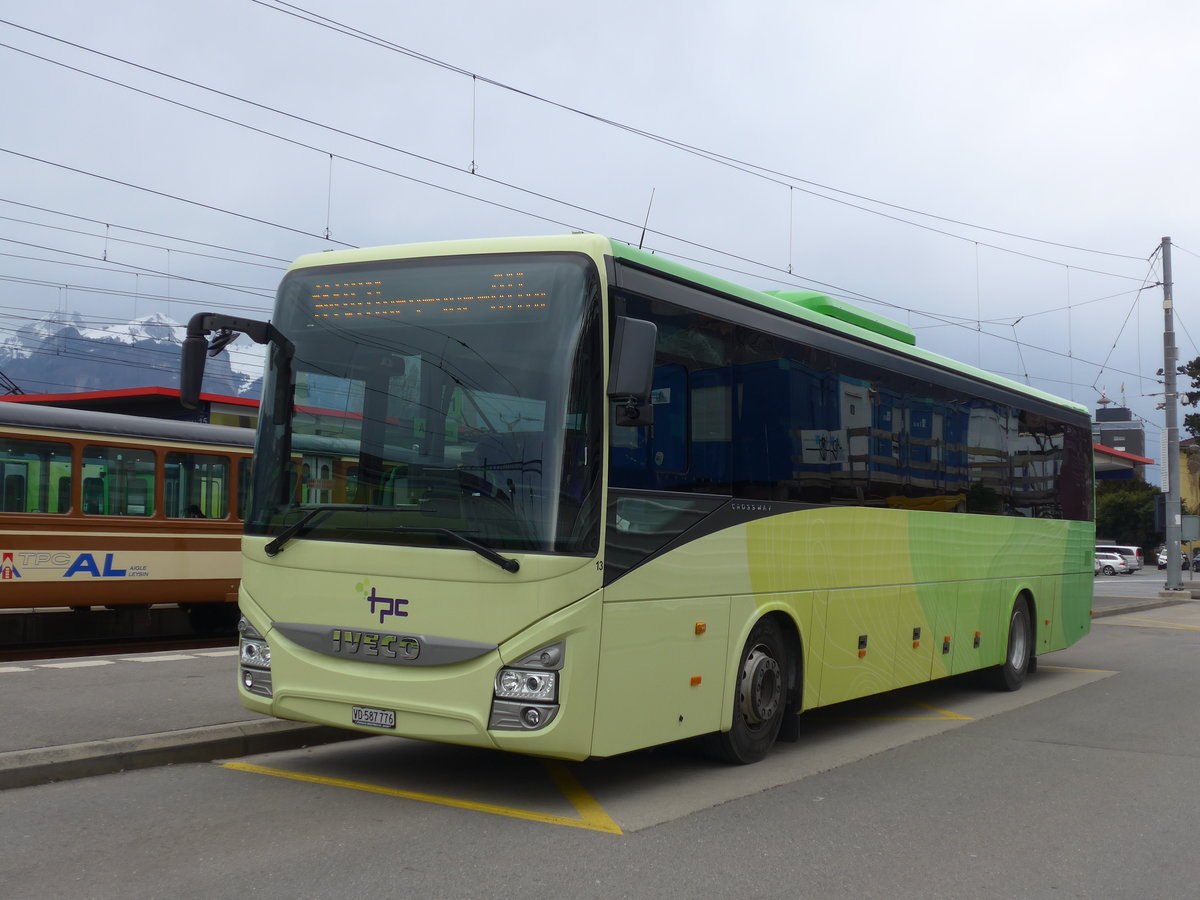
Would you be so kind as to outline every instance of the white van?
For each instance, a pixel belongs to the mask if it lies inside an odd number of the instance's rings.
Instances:
[[[1126,562],[1131,572],[1140,570],[1143,566],[1143,553],[1140,547],[1128,545],[1103,545],[1097,544],[1094,550],[1098,553],[1115,553],[1120,555]]]

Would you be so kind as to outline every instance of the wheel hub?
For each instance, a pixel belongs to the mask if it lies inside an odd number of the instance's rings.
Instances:
[[[741,710],[746,722],[751,725],[757,725],[769,720],[775,715],[782,701],[783,688],[780,667],[777,661],[760,646],[751,651],[744,662],[740,682],[740,701]]]
[[[1028,650],[1028,633],[1024,617],[1018,614],[1013,617],[1010,632],[1010,650],[1011,666],[1018,670],[1024,667]]]

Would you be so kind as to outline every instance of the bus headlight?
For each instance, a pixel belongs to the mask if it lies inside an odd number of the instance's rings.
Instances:
[[[270,669],[271,654],[269,645],[262,641],[248,640],[244,638],[240,640],[240,658],[242,665],[257,668]]]
[[[557,693],[557,673],[514,669],[502,669],[496,679],[495,694],[497,698],[547,702],[555,700]]]
[[[554,719],[559,709],[557,704],[559,675],[565,660],[565,642],[560,641],[542,648],[499,670],[495,678],[494,695],[488,729],[503,730],[534,730],[543,728]]]
[[[247,692],[268,698],[272,696],[271,661],[271,650],[267,641],[251,624],[246,618],[242,617],[238,623],[239,639],[239,678],[243,687]]]

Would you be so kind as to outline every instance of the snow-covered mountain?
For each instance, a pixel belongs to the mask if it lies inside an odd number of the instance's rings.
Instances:
[[[0,371],[27,393],[65,393],[77,391],[159,386],[179,387],[180,348],[186,327],[157,312],[127,323],[105,324],[76,312],[52,312],[13,331],[0,330]],[[263,351],[243,336],[217,357],[208,359],[203,390],[214,393],[257,397],[261,387]]]

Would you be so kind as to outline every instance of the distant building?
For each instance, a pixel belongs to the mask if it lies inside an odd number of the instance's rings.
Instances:
[[[28,394],[0,396],[0,402],[28,403],[131,415],[253,428],[257,422],[259,399],[204,393],[200,395],[201,404],[197,410],[186,410],[179,402],[179,389],[163,387],[140,387],[106,390],[51,394]]]
[[[1130,480],[1145,481],[1144,468],[1148,465],[1153,465],[1154,461],[1145,457],[1145,435],[1142,422],[1135,419],[1131,410],[1102,395],[1095,413],[1092,428],[1096,477],[1100,480]]]
[[[1113,449],[1141,456],[1145,456],[1145,438],[1144,429],[1141,422],[1135,420],[1131,410],[1124,407],[1111,407],[1102,405],[1096,410],[1092,429],[1094,442]]]
[[[1145,481],[1144,472],[1145,467],[1154,464],[1154,460],[1138,455],[1118,450],[1099,444],[1094,444],[1093,453],[1095,476],[1097,480],[1128,480]]]

